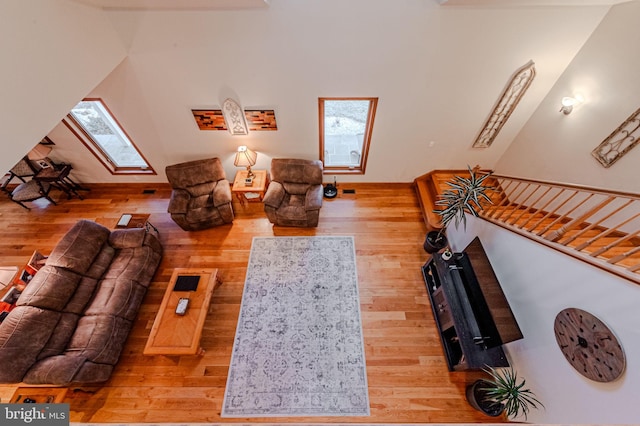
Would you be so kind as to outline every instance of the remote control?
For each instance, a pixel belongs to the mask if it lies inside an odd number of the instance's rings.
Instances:
[[[189,302],[189,298],[180,298],[177,305],[175,312],[178,315],[185,315]]]

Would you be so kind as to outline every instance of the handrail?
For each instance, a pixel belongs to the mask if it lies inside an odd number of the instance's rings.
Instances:
[[[597,188],[574,184],[568,184],[494,174],[486,181],[496,189],[489,193],[492,203],[483,205],[484,209],[479,212],[481,218],[518,234],[636,283],[640,285],[640,194]],[[446,188],[446,182],[451,176],[466,172],[459,170],[435,170],[415,179],[416,188],[428,229],[439,227],[436,216],[433,212],[438,195]]]
[[[493,174],[493,185],[497,188],[491,197],[493,204],[484,206],[484,210],[480,211],[480,217],[495,224],[639,284],[640,278],[640,194],[608,190],[573,184],[567,184]]]

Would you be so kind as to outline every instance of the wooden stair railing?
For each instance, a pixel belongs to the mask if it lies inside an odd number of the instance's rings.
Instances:
[[[485,204],[480,217],[497,225],[634,282],[640,284],[640,194],[611,191],[583,186],[540,181],[493,174],[486,182],[497,189],[490,193],[493,204]],[[456,175],[468,175],[468,170],[435,170],[415,179],[414,183],[428,230],[440,228],[439,215],[433,213],[438,195],[448,188],[447,181]]]

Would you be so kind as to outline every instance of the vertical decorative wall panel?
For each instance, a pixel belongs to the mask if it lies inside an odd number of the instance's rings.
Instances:
[[[533,61],[530,61],[519,69],[515,73],[507,85],[473,145],[474,148],[487,148],[491,145],[502,128],[514,110],[535,77],[535,65]]]
[[[608,168],[629,151],[638,144],[640,133],[640,108],[630,116],[616,129],[597,147],[592,151],[592,155],[606,168]]]

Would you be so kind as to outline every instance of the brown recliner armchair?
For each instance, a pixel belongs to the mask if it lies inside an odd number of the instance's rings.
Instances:
[[[225,173],[219,158],[210,158],[171,165],[166,167],[165,171],[169,182],[173,189],[168,209],[173,220],[183,229],[187,231],[200,230],[232,222],[234,217],[232,206],[232,198],[230,184],[226,177]]]
[[[265,212],[271,223],[282,226],[307,227],[317,227],[319,218],[319,212],[322,205],[323,193],[322,179],[323,175],[322,163],[317,160],[287,159],[273,159],[271,165],[271,181],[263,200]]]

